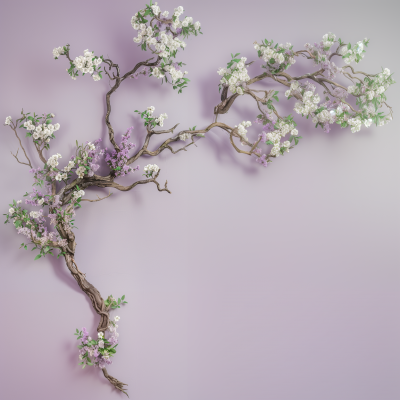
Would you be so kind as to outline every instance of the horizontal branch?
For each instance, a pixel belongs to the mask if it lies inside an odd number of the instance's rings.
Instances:
[[[105,199],[111,196],[112,194],[110,191],[109,194],[107,196],[100,198],[98,195],[98,199],[93,200],[89,199],[81,199],[81,201],[97,202]]]

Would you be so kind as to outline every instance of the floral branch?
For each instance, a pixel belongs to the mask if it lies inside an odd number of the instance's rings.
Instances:
[[[126,394],[125,384],[108,374],[106,367],[111,364],[118,343],[117,322],[119,318],[110,319],[110,311],[126,303],[125,296],[115,299],[110,295],[104,300],[99,292],[78,267],[75,260],[76,239],[74,231],[76,211],[82,208],[82,202],[97,202],[108,198],[112,193],[96,199],[85,199],[85,189],[92,187],[111,188],[125,192],[143,184],[154,183],[158,191],[171,193],[166,182],[163,187],[158,181],[161,170],[157,164],[147,164],[143,169],[144,178],[125,186],[117,182],[118,178],[133,174],[140,170],[140,165],[133,167],[133,163],[143,157],[155,157],[167,149],[173,154],[184,151],[215,128],[227,134],[231,145],[237,153],[251,156],[256,162],[265,167],[273,160],[284,155],[297,146],[301,140],[294,117],[278,111],[279,91],[253,88],[253,84],[263,81],[276,82],[284,87],[286,100],[296,99],[293,109],[295,113],[310,120],[328,134],[331,125],[337,124],[344,128],[350,127],[352,132],[358,132],[363,125],[368,128],[373,123],[381,127],[393,119],[393,110],[387,103],[386,90],[395,83],[388,67],[375,75],[356,70],[348,64],[359,63],[363,58],[369,42],[366,38],[352,46],[329,32],[313,45],[306,43],[303,50],[295,51],[290,43],[279,44],[267,39],[252,44],[265,72],[251,78],[247,68],[254,62],[233,52],[225,68],[219,68],[217,72],[220,77],[218,87],[222,101],[214,107],[215,121],[202,129],[190,128],[174,133],[179,123],[168,129],[160,129],[168,118],[167,114],[154,115],[155,109],[152,105],[143,111],[134,110],[140,115],[146,130],[143,146],[132,155],[131,151],[137,146],[130,141],[133,126],[129,128],[117,143],[115,131],[110,121],[111,111],[111,96],[127,78],[153,77],[172,86],[180,94],[190,81],[186,76],[189,72],[180,70],[185,64],[176,60],[179,51],[186,47],[185,38],[202,34],[200,22],[194,22],[192,17],[180,18],[184,11],[183,7],[176,7],[171,15],[151,2],[132,17],[131,24],[137,35],[133,40],[144,51],[149,51],[153,57],[138,63],[130,70],[122,75],[118,64],[87,49],[79,57],[70,58],[70,44],[53,49],[53,58],[65,56],[69,63],[68,74],[75,81],[79,75],[90,75],[95,82],[101,80],[105,74],[113,84],[106,94],[106,108],[105,123],[112,149],[103,148],[100,139],[91,142],[77,143],[74,153],[62,168],[62,155],[58,153],[46,156],[61,124],[53,123],[54,114],[23,113],[14,123],[10,115],[5,122],[14,132],[28,162],[18,159],[18,151],[13,155],[19,164],[28,165],[33,176],[33,189],[24,195],[26,205],[39,208],[31,211],[22,205],[22,200],[12,200],[4,221],[13,225],[17,232],[26,238],[19,248],[27,250],[31,244],[38,253],[34,260],[59,252],[57,257],[63,257],[67,267],[80,288],[87,295],[100,319],[97,329],[97,339],[92,339],[85,328],[75,333],[80,341],[79,356],[82,367],[95,366],[102,370],[104,377],[118,390]],[[250,96],[257,106],[254,121],[243,121],[232,127],[218,120],[218,116],[228,113],[234,102],[245,95]],[[41,164],[34,169],[16,129],[24,129],[35,147]],[[310,61],[317,70],[300,76],[291,76],[287,71],[300,57]],[[149,149],[152,136],[170,133],[163,143],[153,150]],[[353,84],[346,87],[334,81],[339,73]],[[102,161],[109,170],[103,177],[97,173]],[[248,131],[253,124],[262,126],[252,138]],[[335,55],[347,65],[339,68],[332,60]],[[377,111],[384,106],[389,109],[389,115]],[[355,97],[356,106],[350,105],[349,96]],[[174,148],[173,142],[185,142],[181,147]],[[265,153],[260,146],[264,144],[269,147]],[[317,86],[323,90],[323,96],[318,93]],[[105,337],[105,332],[110,332],[110,337]],[[337,44],[336,51],[331,50]]]

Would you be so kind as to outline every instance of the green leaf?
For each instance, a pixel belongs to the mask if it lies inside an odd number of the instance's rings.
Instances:
[[[34,260],[36,260],[42,257],[42,255],[40,254],[36,256]]]

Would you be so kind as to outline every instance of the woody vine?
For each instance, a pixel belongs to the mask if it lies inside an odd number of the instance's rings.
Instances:
[[[34,181],[34,189],[25,193],[25,202],[13,200],[5,217],[5,223],[11,223],[20,235],[26,237],[20,247],[37,251],[36,260],[51,255],[64,258],[67,267],[81,289],[90,299],[93,307],[100,318],[95,339],[85,328],[74,333],[79,341],[79,365],[98,367],[115,388],[127,395],[125,384],[108,374],[106,367],[111,364],[118,344],[118,316],[110,318],[110,311],[127,303],[124,296],[115,299],[112,295],[104,298],[79,268],[75,259],[76,237],[73,229],[76,210],[82,207],[82,202],[96,202],[108,198],[85,199],[86,191],[89,187],[112,188],[126,192],[140,185],[153,183],[158,191],[171,193],[166,182],[163,186],[158,180],[162,171],[157,164],[147,164],[143,170],[144,179],[138,179],[126,187],[118,183],[118,177],[136,174],[141,170],[139,159],[155,157],[167,149],[174,154],[187,149],[205,136],[212,129],[224,133],[237,152],[251,157],[262,166],[266,167],[275,159],[286,154],[299,144],[300,138],[293,115],[281,116],[277,108],[279,91],[254,87],[259,82],[268,80],[283,85],[286,99],[295,98],[294,113],[311,120],[315,127],[329,133],[332,123],[355,132],[372,125],[381,126],[392,120],[392,108],[387,104],[386,91],[394,82],[388,68],[374,74],[354,70],[352,63],[358,63],[363,59],[369,40],[365,39],[354,44],[346,43],[331,33],[325,34],[320,42],[305,45],[304,49],[294,50],[290,43],[280,44],[267,40],[254,43],[255,57],[261,60],[262,74],[250,78],[247,69],[252,63],[238,53],[231,55],[226,67],[217,71],[221,78],[218,85],[222,101],[214,107],[214,121],[202,129],[191,128],[176,132],[177,125],[167,129],[160,129],[168,117],[164,112],[156,116],[154,107],[150,106],[142,110],[135,110],[143,120],[147,132],[142,148],[137,148],[130,140],[133,127],[129,128],[117,143],[111,120],[111,96],[125,80],[153,77],[172,86],[180,94],[190,82],[182,68],[184,64],[177,61],[178,52],[186,47],[185,38],[202,34],[201,24],[188,17],[181,19],[184,9],[178,6],[171,15],[151,2],[132,17],[131,24],[137,35],[133,40],[143,50],[151,53],[151,57],[137,64],[129,71],[122,73],[118,65],[111,60],[86,49],[81,56],[71,58],[69,44],[53,49],[53,59],[65,58],[69,64],[68,73],[75,81],[79,76],[90,75],[95,82],[105,78],[110,81],[111,88],[105,96],[106,108],[105,122],[112,151],[103,148],[101,139],[83,143],[76,142],[76,150],[64,167],[60,166],[62,155],[48,153],[60,127],[52,113],[40,114],[22,111],[18,118],[7,116],[5,123],[15,134],[24,156],[13,154],[18,163],[28,166]],[[256,107],[254,123],[259,125],[255,139],[249,139],[246,134],[253,122],[243,121],[232,127],[221,121],[222,115],[227,114],[233,103],[242,96],[251,96]],[[287,71],[297,60],[305,58],[317,71],[299,76],[291,76]],[[37,153],[37,160],[32,163],[21,141],[22,128]],[[159,147],[151,147],[153,135],[169,135]],[[109,166],[108,175],[96,174],[102,159]],[[348,80],[350,85],[346,87],[334,81],[338,74]],[[345,66],[338,66],[333,61],[341,59]],[[317,94],[317,87],[322,90],[322,94]],[[178,147],[171,146],[177,141]]]

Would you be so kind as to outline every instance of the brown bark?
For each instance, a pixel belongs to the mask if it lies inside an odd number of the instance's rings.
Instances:
[[[97,328],[97,332],[104,332],[107,330],[109,323],[109,311],[105,304],[104,300],[99,292],[92,284],[88,282],[85,275],[79,270],[72,254],[68,254],[65,256],[66,264],[72,275],[77,282],[82,291],[90,298],[93,307],[95,311],[100,317],[99,324]],[[121,382],[117,379],[109,375],[106,368],[102,368],[103,373],[106,378],[115,388],[124,393],[129,397],[127,393],[124,389],[124,385],[128,385]]]

